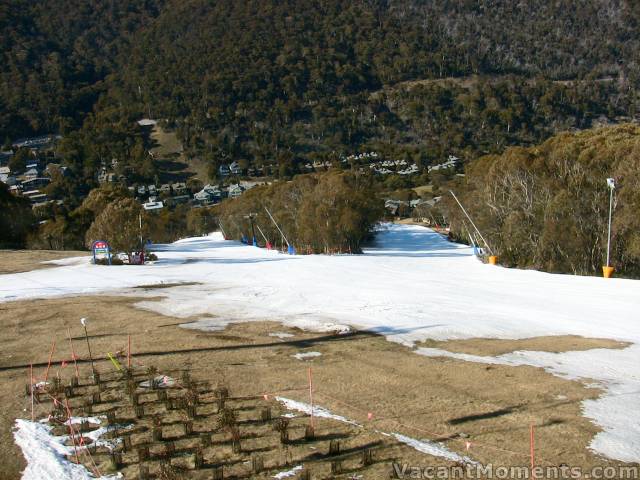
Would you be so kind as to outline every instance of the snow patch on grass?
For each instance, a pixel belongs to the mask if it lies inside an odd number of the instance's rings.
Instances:
[[[64,444],[68,437],[52,435],[52,427],[42,422],[34,422],[17,418],[14,433],[15,442],[21,448],[27,462],[27,466],[22,476],[22,480],[93,480],[97,478],[83,466],[68,461],[65,456],[73,454],[74,450],[73,446],[68,446]],[[85,432],[84,436],[97,440],[107,429],[101,429],[91,432]],[[100,480],[108,480],[123,479],[120,473],[114,475],[100,476]],[[71,423],[79,423],[84,419],[74,418]]]
[[[640,345],[636,344],[624,349],[597,349],[556,353],[535,351],[518,351],[494,357],[472,355],[431,348],[417,348],[416,353],[433,357],[447,357],[470,362],[511,366],[531,366],[541,368],[556,376],[570,380],[590,379],[596,381],[586,386],[605,390],[605,394],[595,400],[586,400],[582,402],[583,414],[604,430],[597,433],[589,445],[592,450],[613,459],[625,462],[636,462],[640,456],[640,357]]]
[[[310,351],[312,352],[303,352],[292,355],[291,356],[301,361],[307,359],[318,357],[322,355],[322,353],[314,351]]]
[[[402,443],[403,443],[423,453],[433,456],[445,458],[452,461],[470,464],[476,464],[478,463],[465,456],[461,456],[456,453],[437,443],[423,440],[419,440],[403,435],[396,433],[392,433],[392,436]]]
[[[267,334],[271,337],[276,337],[281,339],[290,338],[294,337],[294,335],[289,333],[283,332],[274,332]]]
[[[304,468],[300,465],[299,465],[290,470],[281,472],[273,476],[273,478],[277,479],[281,479],[290,477],[295,476],[298,472],[302,470]]]
[[[433,456],[445,458],[453,461],[474,464],[478,463],[468,457],[459,455],[442,445],[435,442],[414,439],[397,433],[388,433],[376,430],[377,433],[387,437],[394,437],[399,441],[410,446],[419,451]],[[331,419],[359,427],[363,426],[342,416],[333,414],[325,408],[313,405],[313,416]],[[287,409],[292,410],[296,410],[305,413],[310,414],[311,410],[311,405],[282,397],[276,397],[276,400],[284,404]]]
[[[542,352],[517,352],[493,359],[505,365],[536,365],[564,378],[593,379],[608,392],[602,398],[583,402],[584,413],[602,428],[590,446],[597,452],[621,461],[640,462],[640,324],[638,320],[640,281],[619,278],[609,279],[563,275],[490,266],[477,261],[470,247],[451,243],[433,231],[419,226],[388,224],[376,234],[375,243],[364,249],[364,255],[325,256],[321,255],[289,256],[223,239],[220,233],[181,240],[172,244],[153,246],[162,256],[154,265],[114,268],[91,265],[85,256],[58,267],[0,276],[0,302],[69,295],[123,293],[148,299],[135,305],[167,316],[198,320],[183,327],[217,330],[231,323],[268,320],[311,331],[347,333],[352,327],[384,335],[388,340],[412,347],[419,341],[479,338],[515,339],[559,335],[606,338],[635,344],[624,350],[601,349],[553,354]],[[179,286],[146,292],[134,291],[135,286],[182,282]],[[460,360],[488,362],[484,357],[458,356]],[[418,353],[429,354],[429,350],[417,349]]]
[[[315,405],[313,407],[313,414],[315,417],[319,417],[331,419],[356,426],[360,427],[363,426],[342,416],[333,414],[325,408]],[[283,403],[286,408],[290,410],[294,410],[309,414],[311,414],[312,409],[310,405],[305,403],[282,397],[275,397],[277,401]]]

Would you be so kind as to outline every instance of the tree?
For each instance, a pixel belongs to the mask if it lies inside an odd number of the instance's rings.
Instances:
[[[549,271],[591,275],[599,271],[604,262],[607,240],[608,200],[607,177],[614,177],[617,183],[612,230],[612,259],[617,271],[626,276],[640,276],[640,241],[638,213],[640,206],[640,127],[632,123],[558,135],[534,148],[510,148],[501,155],[486,155],[468,165],[465,178],[453,187],[484,236],[505,264],[521,267],[531,267]],[[446,195],[443,201],[455,235],[464,237],[465,220],[458,206]]]
[[[34,219],[30,205],[28,200],[12,195],[9,190],[6,184],[0,182],[0,248],[24,248],[27,236],[34,227]]]
[[[92,190],[82,203],[81,207],[92,211],[94,215],[98,215],[110,204],[118,200],[131,197],[130,192],[124,187],[120,185],[113,185],[107,184],[99,188]]]
[[[369,235],[377,221],[381,219],[384,212],[383,203],[377,195],[371,177],[333,170],[320,174],[298,175],[290,182],[280,182],[252,188],[237,199],[228,199],[212,209],[224,225],[227,236],[239,238],[243,235],[249,235],[251,226],[246,214],[258,213],[257,224],[271,243],[279,242],[282,236],[265,213],[264,206],[267,206],[287,238],[299,251],[320,253],[334,251],[358,253],[365,238]]]
[[[26,171],[26,166],[29,160],[31,160],[31,154],[28,148],[19,148],[9,160],[8,165],[12,173],[17,173]]]
[[[145,236],[145,231],[140,232],[139,219],[143,212],[143,210],[139,203],[130,198],[123,198],[109,203],[106,207],[96,218],[87,232],[85,238],[85,243],[89,248],[95,240],[104,240],[108,241],[113,251],[119,252],[123,252],[130,256],[135,251],[141,249],[140,240],[140,235]]]

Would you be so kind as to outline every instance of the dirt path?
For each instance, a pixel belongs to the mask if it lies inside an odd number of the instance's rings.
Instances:
[[[451,450],[468,455],[479,462],[506,465],[528,465],[529,425],[536,424],[537,455],[541,464],[558,465],[563,463],[585,467],[616,464],[593,455],[586,447],[599,429],[581,415],[581,400],[599,396],[599,390],[555,377],[537,368],[484,365],[443,358],[426,358],[374,334],[359,332],[347,335],[311,333],[287,328],[271,321],[234,324],[219,332],[201,332],[178,327],[185,321],[134,308],[134,298],[107,296],[90,296],[0,304],[0,327],[3,333],[0,351],[0,398],[3,408],[0,413],[0,478],[17,479],[24,465],[20,452],[13,442],[11,431],[15,418],[29,416],[28,400],[24,394],[29,362],[36,364],[35,375],[43,376],[52,341],[57,341],[51,376],[59,369],[61,360],[70,358],[66,329],[70,327],[77,353],[85,360],[87,355],[79,318],[87,316],[92,349],[100,370],[107,371],[113,368],[105,358],[107,352],[126,351],[127,333],[131,333],[135,364],[167,369],[190,367],[194,377],[215,382],[223,379],[235,395],[245,395],[276,392],[300,401],[308,401],[307,384],[308,367],[312,367],[316,390],[316,403],[365,425],[368,431],[398,432],[414,438],[441,441]],[[405,448],[398,459],[424,466],[447,465],[451,463]],[[321,355],[302,361],[292,355],[318,351]],[[81,368],[86,376],[89,371],[89,365],[83,361]],[[580,348],[580,340],[573,337],[571,346]],[[505,351],[492,345],[487,352]],[[507,348],[524,348],[517,343]],[[467,453],[466,441],[471,442]]]

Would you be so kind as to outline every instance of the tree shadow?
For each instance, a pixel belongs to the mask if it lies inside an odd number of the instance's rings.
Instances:
[[[379,231],[372,241],[364,246],[363,251],[366,256],[403,257],[458,257],[471,256],[472,252],[469,247],[449,242],[441,235],[429,229],[418,227],[414,229],[400,228],[392,226],[385,231]]]
[[[132,355],[132,358],[157,357],[166,355],[185,354],[208,352],[233,351],[251,349],[271,348],[275,347],[290,346],[296,347],[302,349],[328,342],[347,342],[360,340],[362,338],[370,338],[379,337],[376,333],[364,331],[356,331],[343,334],[329,334],[311,338],[303,339],[293,339],[285,341],[277,340],[279,341],[251,344],[253,343],[244,344],[202,347],[156,351],[140,352]],[[24,365],[0,366],[0,371],[8,371],[29,368],[31,364],[22,364]],[[46,367],[49,362],[32,363],[34,368]],[[77,358],[77,363],[82,364],[89,363],[92,361],[87,358]],[[109,359],[94,359],[95,363],[102,362],[109,362]]]
[[[510,414],[517,411],[521,408],[521,405],[514,405],[516,406],[507,407],[505,408],[479,414],[476,414],[459,417],[450,420],[449,419],[447,423],[451,425],[457,425],[465,423],[470,422],[494,418]]]
[[[295,258],[293,257],[285,257],[271,258],[265,257],[259,258],[239,258],[235,259],[225,258],[202,258],[162,259],[162,258],[155,262],[156,265],[173,265],[196,264],[250,264],[268,262],[272,262],[292,260]]]

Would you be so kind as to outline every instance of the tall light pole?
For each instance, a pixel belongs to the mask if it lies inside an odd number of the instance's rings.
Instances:
[[[603,269],[603,273],[606,278],[608,278],[613,274],[613,269],[610,264],[610,257],[611,235],[612,218],[613,200],[613,196],[615,188],[615,180],[612,178],[607,178],[607,185],[610,191],[609,211],[608,224],[607,254],[606,259],[606,265]]]

